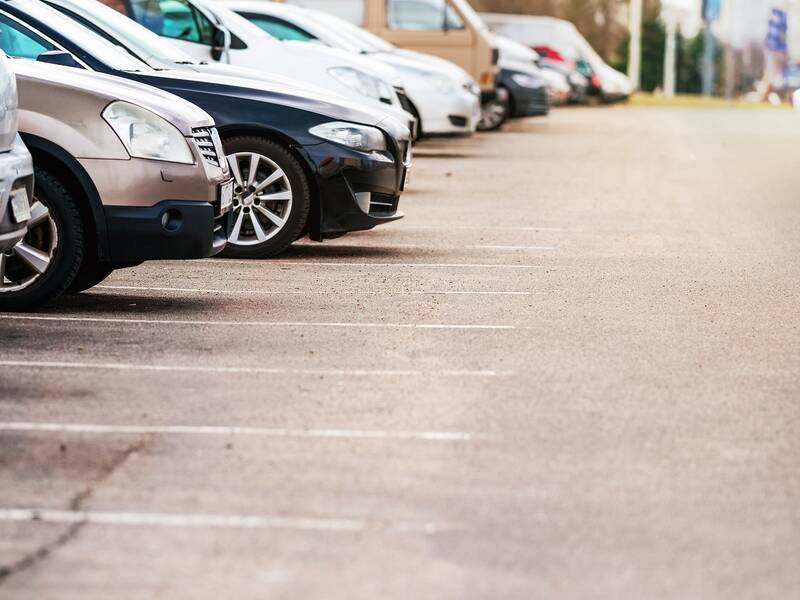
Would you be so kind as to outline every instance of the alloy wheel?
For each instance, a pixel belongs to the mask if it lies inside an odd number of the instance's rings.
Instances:
[[[241,152],[228,155],[227,159],[235,180],[233,203],[233,212],[234,224],[228,240],[232,244],[246,246],[261,244],[278,234],[286,224],[292,208],[292,189],[288,177],[276,163],[264,155],[250,152]]]
[[[480,129],[485,130],[492,130],[502,125],[506,118],[508,107],[506,102],[502,100],[493,100],[482,107],[480,125]]]
[[[31,207],[31,218],[28,223],[28,232],[23,239],[6,253],[0,253],[0,293],[7,292],[15,292],[28,288],[44,275],[52,263],[58,248],[58,233],[56,225],[46,205],[34,197]]]

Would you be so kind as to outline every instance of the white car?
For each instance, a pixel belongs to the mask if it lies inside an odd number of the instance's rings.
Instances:
[[[468,73],[456,65],[445,60],[416,52],[403,50],[343,19],[326,12],[261,0],[223,0],[224,5],[241,15],[271,35],[287,41],[316,43],[370,57],[394,68],[400,76],[409,102],[405,107],[417,116],[421,133],[432,135],[473,133],[480,117],[480,89]]]
[[[361,104],[366,101],[379,105],[388,114],[413,127],[416,119],[403,108],[396,88],[400,86],[400,78],[392,68],[377,61],[332,48],[301,43],[282,43],[224,6],[210,0],[162,0],[158,2],[134,2],[123,4],[109,0],[102,0],[104,4],[111,4],[145,27],[171,41],[195,60],[251,68],[265,73],[307,82],[343,97],[351,98]]]

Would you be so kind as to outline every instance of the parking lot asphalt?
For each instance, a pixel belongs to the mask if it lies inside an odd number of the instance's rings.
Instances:
[[[515,121],[502,133],[419,143],[403,221],[319,245],[301,242],[280,260],[151,263],[116,273],[99,287],[29,314],[0,314],[0,598],[23,599],[504,598],[790,598],[800,589],[800,214],[797,145],[800,121],[793,112],[617,108],[558,110],[550,118]]]

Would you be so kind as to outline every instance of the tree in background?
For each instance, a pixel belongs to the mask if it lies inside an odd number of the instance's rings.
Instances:
[[[662,86],[664,70],[663,71],[666,36],[665,26],[659,16],[650,14],[643,18],[642,27],[642,36],[641,83],[640,87],[644,91],[651,92]],[[615,68],[623,72],[627,71],[629,55],[629,37],[626,37],[616,53],[618,60],[611,64]]]

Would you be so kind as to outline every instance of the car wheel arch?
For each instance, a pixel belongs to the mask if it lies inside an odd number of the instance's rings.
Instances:
[[[89,175],[76,159],[66,150],[50,141],[35,135],[19,132],[33,158],[34,165],[49,172],[84,202],[77,203],[81,218],[84,224],[85,234],[89,237],[86,247],[97,253],[97,258],[102,260],[110,258],[107,240],[105,213],[99,193]]]

